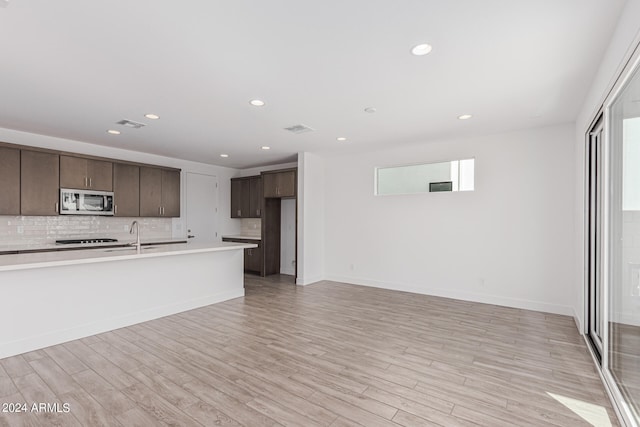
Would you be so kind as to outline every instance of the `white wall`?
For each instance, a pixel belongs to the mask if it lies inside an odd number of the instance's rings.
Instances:
[[[325,183],[326,176],[324,159],[317,154],[309,153],[299,153],[298,158],[298,272],[296,284],[301,285],[307,285],[324,279],[325,273]],[[370,184],[373,185],[373,177],[371,176]],[[348,205],[345,210],[349,209]]]
[[[240,222],[230,219],[230,177],[238,175],[239,171],[235,169],[176,159],[155,155],[114,148],[36,134],[0,128],[0,141],[17,144],[71,152],[137,162],[182,169],[181,190],[181,218],[173,220],[173,237],[186,237],[186,225],[185,221],[186,203],[186,173],[190,172],[214,175],[218,177],[219,187],[218,198],[219,214],[218,223],[221,234],[238,234],[240,230]]]
[[[325,279],[566,314],[571,314],[571,294],[575,261],[573,254],[574,128],[572,123],[554,127],[459,140],[440,141],[382,151],[324,158],[324,162],[306,152],[304,158],[304,241],[305,281],[322,271],[320,264],[307,264],[312,252],[325,245]],[[374,196],[374,167],[379,166],[442,161],[454,158],[475,158],[475,191],[385,196]],[[311,232],[318,241],[316,246],[307,240]],[[324,205],[324,221],[318,218]],[[324,174],[325,188],[320,184]]]
[[[574,283],[571,303],[574,311],[574,315],[580,331],[584,332],[585,298],[584,286],[585,274],[584,251],[585,240],[584,225],[585,217],[584,213],[585,193],[584,177],[585,173],[585,136],[590,124],[611,90],[640,39],[640,20],[636,17],[640,16],[640,0],[627,0],[618,23],[605,54],[598,68],[589,93],[585,96],[585,100],[576,121],[575,134],[575,192],[576,196],[574,207],[575,250],[574,255],[575,260]]]

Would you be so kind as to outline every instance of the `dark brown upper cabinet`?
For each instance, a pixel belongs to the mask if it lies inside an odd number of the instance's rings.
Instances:
[[[296,197],[296,172],[295,168],[290,170],[274,171],[262,172],[263,188],[263,192],[264,198],[287,198]]]
[[[162,204],[163,208],[162,212],[162,216],[171,217],[180,217],[180,172],[173,170],[162,170]]]
[[[243,195],[242,186],[244,180],[242,179],[233,178],[231,181],[231,218],[242,218],[242,193]]]
[[[262,181],[260,176],[236,178],[231,179],[231,218],[260,218],[262,207]]]
[[[20,150],[18,149],[0,147],[0,215],[20,215]]]
[[[45,152],[22,150],[21,153],[20,187],[21,199],[21,215],[57,215],[59,204],[59,155]]]
[[[60,158],[60,187],[75,189],[88,189],[102,191],[113,191],[113,163],[106,161],[75,157],[62,155]]]
[[[114,207],[114,215],[121,217],[136,217],[140,216],[140,167],[136,165],[117,163],[113,163],[113,170]]]
[[[263,196],[263,189],[262,180],[261,176],[257,176],[253,177],[250,177],[249,181],[250,193],[249,206],[249,210],[251,214],[251,217],[260,218],[262,214]]]
[[[163,169],[150,167],[140,167],[140,216],[147,217],[180,217],[180,171]]]

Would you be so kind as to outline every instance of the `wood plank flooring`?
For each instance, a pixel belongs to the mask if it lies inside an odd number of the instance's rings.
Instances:
[[[264,279],[247,275],[245,297],[40,350],[0,360],[0,404],[27,403],[27,413],[0,413],[0,426],[333,426],[558,426],[619,425],[583,341],[570,317],[323,281],[306,287],[296,287],[289,276],[274,276]],[[32,403],[60,404],[57,411],[31,412]],[[65,414],[63,404],[68,404],[70,411]]]
[[[632,325],[624,324],[613,322],[609,322],[609,337],[611,348],[609,354],[609,361],[612,374],[622,394],[635,414],[640,414],[640,327]]]

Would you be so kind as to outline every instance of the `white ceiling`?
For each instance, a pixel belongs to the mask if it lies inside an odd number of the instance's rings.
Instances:
[[[491,133],[574,121],[625,0],[315,0],[194,0],[186,2],[159,0],[11,0],[6,8],[0,8],[0,127],[8,128],[231,167],[245,167],[291,160],[298,151],[327,152],[368,150],[391,145],[427,142],[436,138]],[[423,41],[433,45],[433,53],[419,58],[410,54],[410,48]],[[317,130],[296,136],[282,128],[303,123]],[[148,124],[138,131],[113,124],[122,118]],[[248,104],[253,97],[265,100],[267,106],[256,108]],[[122,129],[120,136],[107,135],[106,129]],[[146,112],[162,116],[155,121],[144,118]],[[475,117],[463,122],[456,117],[467,113]],[[376,114],[364,113],[364,107],[376,107]],[[335,141],[340,135],[348,138],[348,143]],[[269,152],[260,149],[264,144],[273,147]]]

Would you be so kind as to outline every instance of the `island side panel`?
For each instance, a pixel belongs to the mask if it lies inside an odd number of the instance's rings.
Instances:
[[[0,316],[0,358],[7,357],[177,313],[231,299],[244,296],[243,248],[231,250],[118,260],[108,262],[59,266],[26,270],[0,271],[0,298],[3,302]]]

